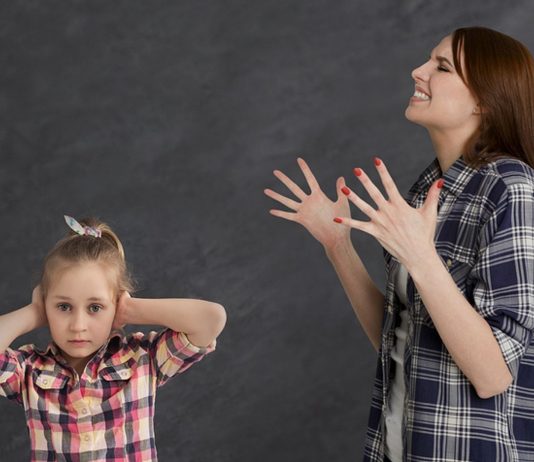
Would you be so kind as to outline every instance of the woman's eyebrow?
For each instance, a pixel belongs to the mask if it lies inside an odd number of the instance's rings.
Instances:
[[[453,68],[454,68],[454,66],[446,57],[442,56],[436,56],[436,58],[435,59],[441,62],[446,62],[447,64]],[[429,55],[429,58],[432,59],[432,55]]]

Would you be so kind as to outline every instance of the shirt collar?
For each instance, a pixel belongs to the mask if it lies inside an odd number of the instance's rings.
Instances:
[[[410,193],[416,194],[425,191],[440,177],[444,180],[443,190],[450,194],[457,196],[460,194],[471,178],[478,170],[467,165],[461,155],[444,173],[442,171],[437,157],[427,166],[410,189]]]

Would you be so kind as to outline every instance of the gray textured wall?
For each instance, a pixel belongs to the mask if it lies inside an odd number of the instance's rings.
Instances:
[[[142,297],[199,297],[218,301],[227,308],[228,322],[216,352],[159,390],[156,413],[156,438],[161,461],[229,462],[254,461],[353,461],[361,458],[376,357],[318,243],[299,226],[270,216],[267,210],[276,204],[262,193],[264,187],[285,191],[271,173],[277,167],[304,184],[295,160],[299,154],[306,158],[326,191],[333,197],[335,177],[344,174],[352,187],[360,188],[350,169],[360,165],[378,182],[371,156],[381,156],[403,193],[435,155],[424,130],[405,121],[403,112],[414,87],[409,72],[423,61],[443,36],[463,25],[485,25],[509,33],[534,50],[534,3],[527,1],[337,1],[317,0],[273,2],[244,0],[216,1],[3,1],[0,5],[0,192],[1,314],[27,304],[45,252],[66,230],[61,215],[96,215],[110,223],[122,238]],[[22,409],[4,400],[0,402],[1,461],[28,461],[29,441]],[[371,236],[353,231],[353,241],[376,284],[383,290],[385,281],[381,247]],[[50,333],[45,329],[19,338],[12,346],[34,342],[44,346]]]

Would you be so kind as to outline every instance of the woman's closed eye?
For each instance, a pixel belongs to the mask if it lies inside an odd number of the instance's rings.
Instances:
[[[451,72],[448,69],[443,66],[442,67],[441,65],[437,67],[438,71],[445,72]]]

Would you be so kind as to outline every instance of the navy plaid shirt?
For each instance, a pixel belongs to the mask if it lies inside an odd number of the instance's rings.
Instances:
[[[534,461],[534,287],[534,170],[524,162],[511,158],[500,158],[477,170],[469,167],[460,156],[443,175],[436,157],[428,166],[404,197],[412,206],[419,207],[423,204],[430,186],[440,177],[446,180],[439,199],[435,246],[439,255],[462,294],[490,325],[513,377],[513,382],[506,391],[490,398],[482,399],[449,354],[436,329],[409,274],[407,285],[410,318],[404,359],[406,391],[402,427],[404,461],[423,462],[454,461],[513,462]],[[383,412],[387,406],[395,366],[391,356],[401,303],[395,292],[394,274],[399,262],[383,248],[387,279],[381,346],[378,358],[364,451],[364,461],[384,461],[384,431]]]

